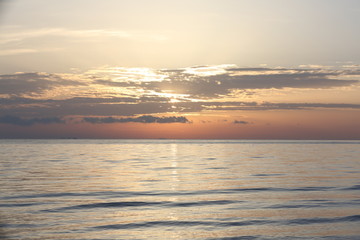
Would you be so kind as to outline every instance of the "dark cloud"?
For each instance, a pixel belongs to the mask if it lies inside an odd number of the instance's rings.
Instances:
[[[160,70],[160,72],[167,73],[180,73],[185,71],[182,69],[163,69],[165,70]]]
[[[152,101],[136,99],[110,98],[101,99],[101,98],[90,99],[86,98],[74,98],[63,100],[40,100],[24,98],[11,98],[9,99],[0,99],[0,111],[2,115],[27,116],[37,117],[50,116],[67,116],[71,115],[82,116],[128,116],[174,112],[183,113],[188,112],[217,111],[230,110],[228,111],[243,110],[253,111],[264,110],[279,110],[314,109],[318,108],[335,109],[360,109],[360,104],[330,103],[274,103],[266,102],[262,103],[252,102],[238,102],[234,101],[224,102],[213,101],[209,102],[190,102],[192,101],[172,103],[167,101],[156,101],[156,98]],[[129,100],[129,102],[124,101]]]
[[[301,71],[310,71],[321,70],[321,68],[285,68],[269,68],[265,67],[257,68],[253,68],[249,67],[251,68],[228,68],[227,71],[233,72],[237,72],[256,71],[260,72],[263,71]]]
[[[5,105],[30,104],[44,104],[48,105],[53,104],[59,105],[64,104],[95,104],[118,103],[137,103],[158,102],[156,103],[163,102],[167,102],[171,99],[152,95],[138,97],[134,96],[124,97],[77,97],[66,99],[57,100],[53,99],[39,99],[20,97],[0,98],[0,110],[1,108],[1,104]]]
[[[232,123],[237,124],[249,124],[249,122],[240,120],[236,120]]]
[[[291,73],[285,71],[286,69],[254,68],[236,68],[232,69],[228,69],[226,73],[208,76],[202,76],[181,72],[171,72],[163,81],[139,82],[113,82],[110,80],[98,80],[97,83],[107,85],[122,87],[124,86],[159,92],[172,92],[180,94],[187,94],[191,97],[200,98],[214,98],[229,94],[234,90],[276,89],[293,88],[325,89],[330,88],[348,86],[359,83],[359,80],[342,80],[332,78],[338,77],[344,72],[336,71],[330,71],[324,72],[312,70],[295,70]],[[235,72],[250,71],[258,71],[258,74],[248,75],[236,75]],[[264,74],[264,71],[270,71],[268,70],[281,71],[285,72],[273,74]]]
[[[207,68],[212,66],[206,65],[198,65],[196,66],[189,67],[192,69],[202,69]]]
[[[51,124],[58,123],[63,124],[66,122],[61,118],[56,117],[38,118],[23,118],[16,116],[7,115],[5,116],[0,117],[0,123],[7,124],[17,125],[24,126],[30,126],[36,124]]]
[[[267,68],[230,68],[226,70],[229,71],[240,71],[238,72],[247,71],[263,71],[278,70],[278,71],[281,70],[289,70],[284,68],[279,69]]]
[[[225,110],[229,111],[242,110],[256,111],[267,110],[290,110],[313,109],[320,108],[333,109],[360,109],[360,104],[356,104],[334,103],[279,103],[271,103],[267,102],[259,104],[255,102],[236,102],[218,103],[214,102],[208,105],[203,105],[204,109],[213,110]]]
[[[180,117],[173,116],[169,117],[157,117],[149,115],[144,115],[146,116],[135,117],[123,118],[105,117],[107,118],[91,117],[87,117],[83,118],[83,122],[86,122],[94,124],[107,123],[127,123],[131,122],[140,123],[190,123],[190,121],[185,117],[180,116]]]
[[[336,103],[264,103],[259,106],[265,109],[287,109],[291,110],[300,109],[304,109],[323,108],[332,108],[337,109],[335,108],[354,109],[360,109],[360,104],[356,104]]]
[[[34,107],[30,104],[11,106],[0,106],[1,114],[12,115],[30,116],[34,115],[39,116],[56,116],[77,115],[90,116],[88,115],[99,116],[128,116],[146,114],[150,114],[171,112],[175,111],[170,103],[149,102],[129,103],[113,103],[109,104],[99,103],[72,103],[71,101],[65,102],[58,102],[53,100],[48,102],[44,102],[41,104]],[[182,112],[186,109],[178,109]]]
[[[104,97],[73,97],[75,98],[71,98],[62,100],[52,100],[58,104],[95,104],[114,103],[133,103],[137,101],[137,99],[133,97],[112,97],[108,98]]]
[[[27,94],[40,93],[47,89],[51,89],[57,86],[70,86],[85,85],[85,84],[75,81],[62,78],[56,75],[51,74],[39,73],[16,73],[18,74],[4,75],[0,75],[0,94],[8,94],[12,95]]]
[[[346,75],[360,75],[360,70],[351,70],[349,71],[345,71]]]
[[[143,91],[141,96],[136,97],[148,101],[150,96],[146,96],[149,92],[187,94],[191,98],[202,98],[204,99],[215,98],[227,95],[235,91],[245,91],[263,89],[306,88],[313,89],[324,89],[354,85],[360,82],[357,80],[345,80],[337,79],[344,75],[358,75],[359,69],[347,70],[343,71],[337,70],[333,70],[269,68],[229,68],[224,70],[223,74],[207,75],[207,76],[190,73],[182,69],[159,70],[158,73],[165,75],[164,80],[142,81],[138,75],[135,80],[125,74],[125,81],[113,81],[110,75],[106,78],[99,79],[96,75],[92,76],[85,75],[90,84],[96,84],[106,86],[111,86]],[[18,96],[22,94],[28,94],[41,93],[46,90],[54,88],[58,86],[70,86],[87,85],[82,82],[71,80],[71,78],[66,79],[65,75],[61,75],[42,73],[16,73],[18,74],[0,75],[0,94],[8,94],[12,96]],[[167,101],[165,97],[152,96],[154,101]],[[192,69],[204,68],[207,66],[199,66]],[[256,73],[250,74],[245,72],[252,71]],[[275,74],[268,74],[272,70]],[[121,73],[118,73],[117,77],[121,77]],[[134,99],[124,100],[130,102]]]
[[[259,89],[305,88],[320,89],[349,86],[360,82],[356,80],[338,80],[333,78],[339,78],[343,75],[349,76],[350,72],[356,73],[358,69],[341,71],[333,70],[295,69],[260,68],[233,68],[224,70],[222,74],[207,76],[191,74],[182,69],[173,69],[162,73],[167,76],[163,81],[131,80],[124,82],[114,82],[109,79],[105,80],[85,75],[89,82],[89,87],[95,88],[97,94],[91,97],[84,97],[76,92],[71,93],[73,97],[66,99],[58,99],[21,97],[21,94],[37,93],[60,86],[67,86],[84,85],[83,83],[68,79],[79,79],[80,77],[64,79],[66,75],[60,75],[40,73],[20,73],[9,75],[0,75],[0,94],[9,94],[10,98],[0,98],[0,109],[1,115],[32,117],[28,119],[16,120],[12,122],[24,123],[35,117],[39,119],[50,116],[125,116],[152,115],[173,112],[177,113],[226,110],[254,110],[301,109],[330,108],[359,109],[359,104],[327,103],[286,103],[226,102],[216,101],[235,90],[244,94],[253,94]],[[108,88],[103,89],[98,85],[94,87],[93,83],[128,88],[126,92],[121,93],[122,89],[116,89],[117,93],[107,92]],[[188,98],[176,98],[177,102],[170,102],[171,98],[157,95],[161,93],[189,94]],[[247,71],[256,71],[255,75],[244,75]],[[274,70],[275,74],[268,74],[268,70]],[[192,98],[199,98],[196,102],[189,101]],[[207,67],[198,66],[193,69]],[[212,97],[213,101],[209,101]]]
[[[176,117],[177,116],[163,117],[157,117],[149,115],[143,115],[145,116],[133,117],[122,118],[106,117],[86,117],[82,118],[82,122],[86,122],[94,124],[107,123],[127,123],[131,122],[142,123],[191,123],[187,118],[182,116]],[[64,124],[67,122],[62,118],[57,117],[31,118],[24,118],[16,116],[6,115],[0,117],[0,123],[5,124],[9,124],[23,126],[31,126],[35,124]]]

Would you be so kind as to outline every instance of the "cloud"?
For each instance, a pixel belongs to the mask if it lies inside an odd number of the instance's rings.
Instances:
[[[47,89],[51,89],[57,86],[71,86],[86,85],[86,84],[71,80],[67,79],[64,79],[59,76],[54,74],[42,73],[15,73],[17,74],[0,75],[0,94],[7,94],[12,95],[27,94],[40,93]]]
[[[234,120],[233,123],[236,124],[249,124],[249,122],[240,120]]]
[[[231,68],[227,69],[228,71],[237,72],[237,71],[240,72],[258,71],[260,72],[263,71],[270,71],[274,70],[281,71],[286,71],[290,69],[282,68],[266,68],[262,67],[260,68]]]
[[[149,114],[156,114],[173,112],[184,113],[188,112],[215,111],[234,111],[241,110],[252,111],[275,110],[288,110],[317,109],[321,108],[328,109],[360,109],[360,104],[334,103],[279,103],[263,102],[263,103],[239,101],[201,101],[193,102],[189,101],[185,102],[171,102],[166,98],[130,98],[75,98],[60,100],[49,99],[13,98],[0,98],[0,110],[3,115],[30,116],[38,116],[36,117],[48,116],[129,116]]]
[[[10,106],[14,107],[17,105],[22,105],[22,106],[35,104],[39,107],[44,106],[49,106],[53,105],[60,106],[65,106],[70,104],[74,106],[75,105],[91,105],[93,106],[99,104],[100,106],[104,104],[121,104],[126,103],[124,104],[133,103],[131,104],[140,103],[167,103],[171,99],[163,97],[155,96],[148,95],[150,96],[136,97],[138,96],[118,97],[76,97],[65,99],[38,99],[23,97],[18,97],[0,98],[0,108],[1,110],[1,105],[6,106]]]
[[[344,76],[355,75],[359,71],[355,69],[349,70],[309,69],[269,68],[230,68],[231,65],[221,65],[217,66],[204,66],[182,69],[159,70],[157,75],[154,69],[150,78],[148,77],[150,70],[147,70],[147,75],[143,75],[139,74],[132,78],[125,71],[119,72],[113,71],[116,76],[115,82],[112,78],[96,80],[96,84],[118,87],[130,87],[160,93],[174,93],[187,95],[191,98],[207,99],[212,98],[216,98],[231,94],[235,91],[242,90],[277,89],[293,88],[302,89],[325,89],[355,85],[359,83],[359,80],[340,79]]]
[[[260,75],[247,75],[233,76],[228,73],[224,74],[211,76],[187,76],[183,74],[178,74],[178,76],[170,77],[163,81],[144,83],[140,84],[140,87],[156,91],[165,91],[186,94],[196,98],[214,98],[231,93],[232,90],[265,89],[303,88],[316,89],[322,89],[349,86],[360,82],[356,80],[345,80],[329,79],[328,77],[334,74],[330,73],[304,73]]]
[[[0,52],[0,56],[8,56],[21,54],[28,53],[35,53],[39,51],[37,49],[25,48],[20,48],[18,49],[11,49],[3,50]]]
[[[336,103],[264,103],[259,106],[263,108],[264,109],[272,109],[270,110],[277,109],[287,109],[291,110],[300,109],[306,109],[323,108],[327,108],[334,109],[338,108],[349,109],[360,109],[360,104],[356,104]]]
[[[8,124],[24,126],[31,126],[35,124],[52,124],[56,123],[59,124],[63,124],[66,122],[61,118],[55,117],[35,118],[24,118],[16,116],[7,115],[5,116],[0,117],[0,123],[4,124]]]
[[[87,117],[83,118],[83,122],[86,122],[94,124],[107,123],[127,123],[131,122],[140,123],[190,123],[190,122],[187,118],[182,116],[178,117],[174,116],[168,117],[157,117],[149,115],[144,115],[146,116],[135,117],[123,118],[105,117],[107,118],[91,117]]]
[[[175,112],[179,113],[209,111],[231,111],[242,110],[251,111],[283,109],[287,110],[324,108],[329,109],[360,109],[360,104],[330,103],[274,103],[270,102],[224,101],[228,95],[233,100],[237,93],[231,92],[235,90],[243,93],[256,94],[256,89],[309,88],[317,88],[321,89],[348,86],[360,82],[356,80],[339,80],[344,76],[349,79],[352,73],[359,71],[358,69],[335,70],[293,69],[263,68],[234,68],[229,65],[222,65],[215,67],[200,66],[192,73],[186,73],[184,69],[172,69],[168,72],[146,68],[113,68],[90,71],[83,73],[55,74],[43,73],[19,73],[4,75],[0,75],[0,99],[0,110],[2,115],[30,117],[66,116],[97,117],[95,116],[123,117],[145,115],[151,115]],[[206,74],[207,69],[212,74]]]
[[[99,39],[105,37],[112,38],[131,39],[144,40],[159,41],[163,41],[167,39],[166,35],[159,33],[151,33],[144,31],[123,31],[115,29],[79,29],[57,28],[43,28],[26,30],[18,27],[8,28],[6,33],[4,31],[0,37],[0,44],[4,45],[7,44],[20,42],[31,39],[39,38],[54,37],[58,37],[78,39],[86,39],[89,41],[93,41],[98,38]]]
[[[163,96],[167,94],[175,94],[179,97],[183,96],[181,100],[190,99],[212,99],[221,98],[239,91],[254,91],[262,89],[283,89],[287,88],[300,89],[327,89],[331,88],[351,86],[359,83],[360,81],[349,79],[352,76],[360,74],[358,69],[347,70],[311,69],[259,68],[229,68],[230,65],[218,65],[220,66],[208,67],[204,66],[192,68],[182,69],[159,70],[146,68],[113,68],[93,70],[83,73],[61,74],[37,73],[20,73],[4,75],[0,75],[0,94],[8,94],[12,96],[24,94],[38,94],[57,87],[63,87],[86,86],[98,96],[109,94],[109,90],[113,90],[113,95],[118,95],[120,91],[136,94],[138,98],[145,98],[150,95],[164,98]],[[73,97],[81,97],[79,92],[75,92]],[[115,89],[119,87],[119,91]]]
[[[212,111],[220,110],[233,111],[242,110],[253,111],[274,110],[295,110],[324,108],[325,109],[360,109],[360,104],[333,103],[274,103],[266,102],[262,103],[250,102],[210,102],[203,105],[203,109],[214,110]]]
[[[122,123],[127,123],[131,122],[138,123],[192,123],[185,117],[181,116],[177,117],[178,116],[162,117],[157,117],[149,115],[143,115],[145,116],[133,117],[122,118],[106,117],[86,117],[82,118],[82,122],[93,123],[91,124]],[[10,115],[0,116],[0,124],[7,124],[23,126],[31,126],[37,124],[66,124],[66,119],[59,117],[43,117],[27,118]]]
[[[36,114],[38,116],[64,116],[68,115],[99,116],[126,116],[146,114],[152,114],[161,113],[174,112],[175,110],[170,103],[149,102],[127,103],[80,103],[72,102],[72,100],[47,100],[34,106],[32,103],[27,104],[15,104],[11,106],[1,104],[0,107],[2,114],[13,115],[32,115]],[[192,106],[186,106],[190,112]],[[176,111],[180,113],[184,111]]]

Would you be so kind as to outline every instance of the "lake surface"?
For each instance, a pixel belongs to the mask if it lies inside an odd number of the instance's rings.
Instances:
[[[248,239],[360,239],[360,141],[250,141],[204,140],[0,140],[0,238],[9,239]]]

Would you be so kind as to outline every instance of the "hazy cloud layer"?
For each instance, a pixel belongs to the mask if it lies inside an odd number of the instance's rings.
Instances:
[[[61,118],[54,117],[34,118],[25,118],[14,116],[7,115],[5,116],[0,117],[0,123],[4,124],[8,124],[24,126],[30,126],[36,124],[51,124],[58,123],[62,124],[66,122]]]
[[[249,122],[240,120],[236,120],[232,123],[237,124],[249,124]]]
[[[60,76],[54,74],[40,73],[18,73],[10,75],[0,75],[0,94],[7,94],[12,95],[27,94],[40,93],[45,90],[54,88],[58,86],[73,86],[84,85],[84,83],[77,81],[61,78]]]
[[[319,108],[330,109],[360,109],[360,104],[356,104],[334,103],[274,103],[266,102],[262,103],[250,102],[214,102],[203,105],[203,109],[214,110],[225,110],[229,111],[242,110],[256,111],[269,110],[292,110],[313,109]]]
[[[148,115],[143,115],[145,116],[133,117],[122,118],[108,117],[87,117],[81,118],[81,122],[85,122],[95,124],[121,123],[128,123],[132,122],[137,123],[191,123],[186,117],[180,116],[159,117]],[[0,124],[7,124],[23,126],[31,126],[37,124],[64,124],[72,120],[68,120],[68,121],[62,118],[56,117],[51,117],[37,118],[39,117],[31,118],[25,118],[16,116],[8,115],[0,116]]]
[[[79,116],[130,116],[148,114],[154,114],[174,112],[179,113],[209,111],[227,111],[246,110],[250,111],[269,110],[290,110],[313,109],[321,108],[328,109],[360,109],[360,104],[330,103],[276,103],[264,102],[264,103],[237,101],[220,102],[216,101],[204,102],[182,102],[172,103],[168,101],[164,102],[158,101],[154,101],[150,102],[131,99],[113,98],[96,98],[92,99],[82,98],[77,98],[62,100],[37,100],[26,98],[14,98],[10,99],[4,98],[0,99],[0,113],[3,115],[28,116],[44,117],[51,116],[70,116],[74,115]]]
[[[174,116],[168,117],[157,117],[149,115],[145,115],[145,116],[136,117],[132,118],[133,117],[125,118],[120,118],[108,117],[104,118],[94,117],[89,117],[83,118],[83,121],[86,122],[94,124],[107,123],[127,123],[131,122],[140,123],[190,123],[190,121],[185,117],[178,117]]]
[[[18,26],[11,26],[6,28],[2,29],[2,34],[0,36],[0,45],[2,49],[0,52],[0,56],[8,56],[29,54],[33,53],[56,52],[63,52],[73,47],[77,43],[82,42],[82,45],[93,46],[93,44],[100,43],[105,41],[112,42],[124,40],[131,41],[141,41],[162,42],[166,40],[167,36],[156,32],[150,33],[147,31],[123,31],[116,29],[80,29],[56,28],[24,29]]]
[[[143,39],[157,41],[162,41],[166,39],[166,36],[162,34],[150,34],[146,31],[124,31],[112,29],[89,29],[85,30],[81,29],[57,28],[45,28],[25,30],[17,27],[7,28],[7,32],[0,37],[0,44],[14,43],[19,42],[30,39],[36,39],[48,37],[61,37],[71,39],[77,38],[84,39],[88,39],[88,41],[94,41],[94,38],[102,38],[106,37],[111,38],[116,38]]]

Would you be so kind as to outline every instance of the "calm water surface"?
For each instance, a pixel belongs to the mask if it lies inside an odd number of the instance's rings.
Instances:
[[[0,238],[7,239],[360,239],[360,141],[269,141],[141,140],[0,140]]]

